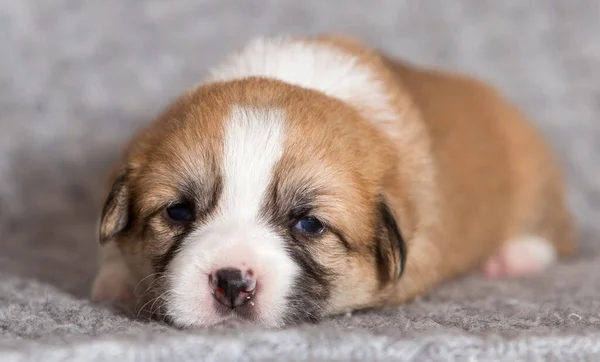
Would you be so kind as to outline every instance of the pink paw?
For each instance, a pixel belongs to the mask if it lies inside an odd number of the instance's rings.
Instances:
[[[483,264],[482,270],[485,277],[490,278],[495,278],[504,276],[515,277],[526,275],[538,272],[544,269],[556,260],[556,252],[552,244],[544,239],[537,237],[524,237],[512,240],[504,245]]]

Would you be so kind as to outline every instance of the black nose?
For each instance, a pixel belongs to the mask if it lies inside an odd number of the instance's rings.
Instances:
[[[254,293],[256,282],[252,279],[244,276],[239,269],[231,268],[224,268],[216,271],[216,272],[209,276],[209,282],[213,289],[213,295],[218,302],[226,307],[233,308],[239,307],[247,303],[251,300]]]

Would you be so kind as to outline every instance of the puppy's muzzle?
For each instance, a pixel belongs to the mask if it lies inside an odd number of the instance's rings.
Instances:
[[[226,307],[233,309],[244,305],[252,300],[256,289],[256,281],[253,277],[253,272],[250,270],[244,272],[235,268],[223,268],[209,275],[209,283],[212,289],[212,294],[217,302]]]

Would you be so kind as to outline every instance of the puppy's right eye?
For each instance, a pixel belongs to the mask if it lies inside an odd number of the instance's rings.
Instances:
[[[172,205],[165,208],[165,217],[171,221],[179,223],[189,222],[194,219],[194,212],[191,204],[185,203],[178,203]]]
[[[311,234],[315,235],[317,234],[321,234],[325,229],[323,225],[319,220],[314,217],[305,217],[299,220],[295,226],[295,228],[307,234]]]

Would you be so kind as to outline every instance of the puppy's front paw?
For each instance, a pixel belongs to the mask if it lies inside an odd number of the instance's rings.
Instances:
[[[131,274],[124,265],[117,263],[110,263],[101,267],[93,284],[90,298],[93,302],[100,303],[113,303],[127,305],[132,305],[135,301],[135,296],[134,292],[135,282]]]

